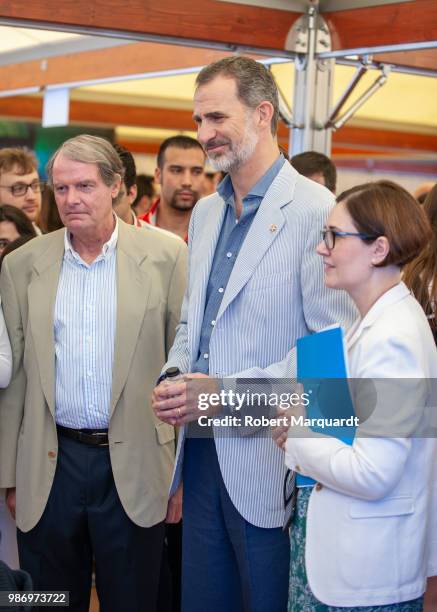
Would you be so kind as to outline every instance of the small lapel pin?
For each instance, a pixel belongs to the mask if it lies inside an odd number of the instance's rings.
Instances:
[[[272,233],[276,231],[277,231],[278,228],[276,224],[272,224],[269,229]]]

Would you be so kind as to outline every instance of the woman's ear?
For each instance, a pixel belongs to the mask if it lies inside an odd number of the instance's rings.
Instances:
[[[374,266],[382,263],[387,257],[390,251],[390,245],[388,239],[384,236],[380,236],[372,243],[371,247],[372,251],[372,255],[371,262]]]

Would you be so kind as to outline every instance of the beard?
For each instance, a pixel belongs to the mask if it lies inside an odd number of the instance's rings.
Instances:
[[[169,202],[169,206],[173,209],[179,211],[184,211],[191,210],[197,202],[199,198],[199,193],[196,191],[184,189],[185,190],[175,190]],[[181,191],[186,192],[190,191],[192,195],[192,200],[188,201],[180,198],[179,196]]]
[[[253,154],[258,143],[259,137],[255,130],[249,124],[249,120],[246,120],[244,136],[240,142],[234,143],[229,139],[218,138],[209,140],[205,147],[209,161],[215,170],[227,173],[238,170]],[[230,148],[227,152],[209,155],[208,148],[211,147],[219,146],[226,145]]]

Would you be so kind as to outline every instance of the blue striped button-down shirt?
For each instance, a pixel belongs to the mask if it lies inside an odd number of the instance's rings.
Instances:
[[[101,254],[90,264],[85,263],[73,248],[66,229],[65,236],[65,250],[60,274],[54,314],[56,424],[72,428],[107,429],[109,422],[109,410],[111,394],[117,305],[116,290],[116,247],[118,236],[118,220],[110,240],[103,246]]]
[[[218,188],[218,192],[226,204],[226,210],[214,257],[207,288],[205,309],[201,332],[198,357],[193,371],[209,374],[209,346],[211,335],[224,293],[235,262],[245,238],[250,228],[256,213],[268,189],[276,177],[285,162],[282,153],[273,164],[243,199],[243,208],[241,216],[238,220],[235,211],[234,191],[230,175],[226,176]]]

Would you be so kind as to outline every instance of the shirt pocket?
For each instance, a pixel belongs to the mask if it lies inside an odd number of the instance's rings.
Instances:
[[[365,501],[361,500],[352,502],[349,509],[349,516],[354,519],[377,518],[406,515],[413,514],[415,509],[413,497],[408,496],[397,496],[378,501]]]
[[[289,285],[293,282],[294,275],[290,273],[272,273],[272,274],[260,276],[256,275],[249,280],[246,286],[246,292],[257,292]]]
[[[172,426],[165,423],[156,423],[155,427],[157,438],[158,443],[161,445],[167,444],[175,439],[175,432]]]

